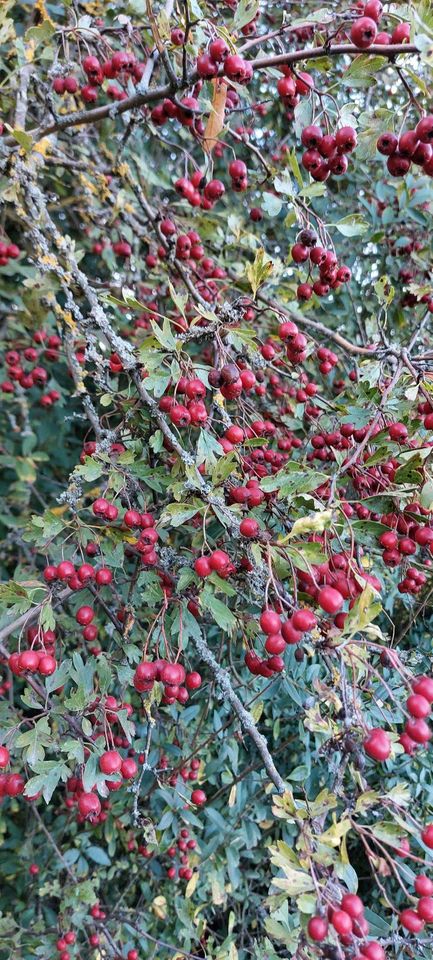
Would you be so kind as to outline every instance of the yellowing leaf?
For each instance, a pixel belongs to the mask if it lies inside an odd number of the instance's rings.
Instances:
[[[216,873],[212,873],[210,879],[211,889],[212,903],[217,906],[223,905],[226,898],[224,889],[221,885],[218,875]]]
[[[199,877],[199,871],[195,871],[192,876],[188,882],[185,891],[185,897],[190,898],[193,894],[197,886],[198,881]]]
[[[310,873],[295,870],[290,867],[285,867],[284,871],[286,875],[284,878],[280,877],[274,878],[272,882],[275,887],[286,892],[291,897],[314,890],[314,884]]]
[[[38,153],[43,156],[46,156],[51,145],[48,136],[39,141],[34,145],[34,151]]]
[[[341,840],[351,828],[350,820],[346,819],[332,825],[327,831],[321,835],[320,842],[333,847],[339,847]]]
[[[332,521],[332,510],[325,510],[296,520],[288,537],[288,539],[300,535],[313,532],[318,533],[322,532],[329,527]]]
[[[263,701],[256,701],[253,705],[250,711],[253,718],[256,723],[259,721],[263,711],[264,705]]]
[[[161,895],[154,898],[152,902],[152,909],[155,915],[160,919],[165,919],[167,915],[167,902],[164,896]]]
[[[246,274],[252,289],[254,299],[258,290],[269,276],[273,268],[273,263],[265,252],[263,248],[260,248],[257,252],[253,263],[246,266]]]
[[[237,786],[236,784],[233,784],[230,791],[228,802],[228,806],[230,807],[234,806],[235,802],[236,802]]]
[[[33,62],[36,45],[34,40],[30,40],[26,45],[25,50],[25,58],[27,63]]]

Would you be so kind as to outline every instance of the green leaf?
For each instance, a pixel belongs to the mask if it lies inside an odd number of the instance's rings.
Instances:
[[[169,286],[170,296],[172,300],[182,316],[185,317],[185,309],[188,299],[188,294],[181,294],[177,292],[169,280]]]
[[[289,163],[291,169],[299,186],[302,190],[304,186],[302,175],[297,158],[296,153],[294,148],[290,150],[288,155]]]
[[[204,508],[203,501],[197,499],[186,504],[176,503],[168,504],[164,509],[160,517],[159,522],[159,526],[169,526],[176,527],[181,526],[197,514],[203,512]]]
[[[91,753],[86,762],[83,773],[83,787],[85,792],[91,791],[96,781],[99,770],[99,755],[95,753]]]
[[[233,474],[236,467],[237,459],[237,455],[235,451],[232,451],[218,460],[212,472],[212,483],[215,487],[221,484],[232,474]]]
[[[292,198],[293,194],[293,184],[288,170],[284,170],[281,175],[274,179],[274,186],[277,193],[282,193],[287,195]]]
[[[365,220],[361,214],[350,214],[339,221],[330,225],[335,227],[344,237],[350,237],[362,235],[369,229],[369,225]]]
[[[157,322],[152,319],[150,322],[155,336],[161,345],[166,349],[170,351],[176,350],[176,340],[172,332],[169,320],[166,317],[163,322],[162,329]]]
[[[196,462],[199,467],[204,463],[207,470],[214,466],[218,458],[222,457],[223,453],[223,449],[218,441],[210,432],[200,429],[199,435],[196,447]]]
[[[45,43],[52,37],[55,32],[55,27],[51,20],[48,17],[37,26],[31,27],[26,31],[24,38],[26,44],[31,42],[35,50],[40,44]]]
[[[253,20],[259,8],[259,0],[239,0],[236,8],[236,12],[232,22],[232,31],[239,31],[245,26]]]
[[[284,202],[280,198],[269,192],[264,192],[261,203],[261,207],[264,213],[271,217],[277,217],[281,210]]]
[[[94,862],[102,866],[111,866],[111,861],[109,857],[105,851],[101,848],[97,846],[91,845],[82,852]]]
[[[200,605],[206,610],[210,612],[215,621],[221,629],[227,632],[231,631],[236,626],[236,619],[233,613],[225,604],[212,594],[207,586],[199,594]]]
[[[75,471],[79,474],[87,481],[92,482],[100,477],[103,473],[106,467],[103,463],[96,461],[92,458],[86,456],[84,463],[77,466]]]
[[[67,739],[62,741],[62,752],[66,752],[68,759],[72,760],[79,764],[84,764],[84,747],[82,741],[75,740],[71,739]]]
[[[375,77],[384,67],[388,66],[389,61],[386,57],[373,55],[366,57],[362,54],[354,58],[352,62],[349,66],[343,73],[341,77],[342,82],[348,86],[357,88],[370,87],[375,84]]]
[[[10,131],[15,140],[16,140],[26,153],[31,151],[34,143],[33,138],[27,133],[22,130],[18,129],[12,129],[6,124],[7,127]]]

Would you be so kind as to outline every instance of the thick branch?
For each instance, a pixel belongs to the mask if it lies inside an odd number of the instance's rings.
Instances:
[[[51,134],[71,127],[96,123],[110,116],[114,118],[126,112],[161,100],[174,94],[177,88],[172,83],[168,83],[145,92],[138,92],[126,99],[113,104],[109,103],[93,109],[80,111],[63,117],[45,127],[28,131],[30,135],[40,139]],[[250,61],[254,70],[260,70],[268,67],[301,62],[326,56],[353,56],[378,55],[391,60],[399,54],[415,54],[419,52],[414,44],[371,45],[367,50],[362,50],[350,44],[341,44],[327,48],[323,46],[304,50],[291,51],[286,53],[260,58]],[[186,79],[184,83],[178,81],[184,90],[193,85],[198,76],[195,70]],[[4,141],[9,145],[15,141],[8,139]]]

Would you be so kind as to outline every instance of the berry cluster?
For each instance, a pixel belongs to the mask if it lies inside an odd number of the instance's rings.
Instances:
[[[411,168],[412,164],[421,167],[423,172],[429,176],[433,176],[433,114],[423,116],[414,130],[407,130],[398,137],[392,132],[385,132],[379,136],[376,146],[378,151],[387,158],[387,167],[390,174],[396,177],[401,177],[408,173]]]
[[[313,265],[318,267],[320,277],[311,284],[309,275],[306,281],[300,284],[297,289],[298,300],[303,301],[309,300],[315,294],[319,297],[327,296],[331,290],[338,289],[341,285],[350,281],[351,277],[351,270],[345,265],[339,265],[335,253],[317,245],[317,237],[311,230],[303,230],[299,236],[298,241],[292,246],[291,251],[292,260],[298,265],[309,261],[309,270]]]
[[[18,386],[27,391],[35,387],[41,390],[45,389],[48,381],[49,375],[45,367],[40,365],[35,365],[39,358],[40,353],[36,346],[31,345],[23,347],[18,347],[8,350],[5,354],[4,359],[6,366],[6,379],[0,383],[0,389],[7,394],[15,394]],[[59,348],[61,344],[61,338],[55,334],[47,336],[43,330],[37,330],[33,335],[33,343],[39,346],[44,345],[44,359],[48,362],[56,362],[59,358]],[[49,407],[60,400],[61,394],[57,389],[51,389],[40,396],[39,403],[44,407]]]
[[[177,179],[174,184],[176,192],[193,207],[200,207],[205,210],[210,210],[213,206],[225,193],[225,187],[221,180],[214,179],[207,182],[201,171],[197,170],[192,175],[190,179],[183,177]]]
[[[350,36],[352,43],[360,49],[366,49],[374,43],[382,45],[393,44],[398,44],[409,42],[411,29],[409,23],[405,22],[400,22],[396,24],[391,35],[385,31],[378,33],[378,24],[381,19],[383,11],[383,6],[380,0],[369,0],[363,5],[362,16],[356,19],[351,27]]]
[[[322,182],[326,181],[330,175],[341,176],[347,172],[348,166],[347,154],[351,153],[356,148],[357,140],[356,132],[352,126],[344,126],[337,129],[334,135],[328,133],[324,134],[319,126],[313,124],[308,126],[302,131],[301,138],[302,145],[306,148],[301,160],[303,167],[310,173],[314,180]]]
[[[86,103],[94,103],[98,99],[99,91],[105,81],[119,78],[123,84],[124,90],[112,84],[108,85],[106,92],[109,97],[116,100],[124,100],[128,95],[125,88],[129,80],[135,84],[139,82],[143,74],[145,64],[138,62],[134,53],[121,50],[115,52],[111,58],[101,62],[97,56],[88,54],[82,61],[82,67],[87,79],[87,83],[79,87],[79,82],[75,76],[68,74],[55,76],[52,82],[52,87],[55,93],[62,97],[65,93],[73,95],[79,91],[82,98]]]
[[[172,845],[166,851],[167,856],[172,860],[179,856],[180,864],[178,868],[172,863],[167,870],[167,877],[171,880],[175,880],[177,875],[181,879],[189,881],[193,875],[193,871],[190,866],[189,856],[191,851],[195,850],[197,846],[195,839],[191,838],[188,828],[181,828],[176,841],[176,846]]]
[[[187,673],[184,667],[179,662],[171,663],[162,659],[143,661],[137,665],[134,675],[133,683],[135,690],[140,693],[149,693],[153,688],[156,681],[162,683],[164,690],[162,704],[173,705],[176,701],[180,704],[185,704],[189,698],[189,691],[197,689],[201,686],[202,679],[199,673],[194,671]]]
[[[14,243],[6,243],[0,240],[0,266],[7,266],[10,259],[14,260],[18,258],[21,252],[19,247]]]

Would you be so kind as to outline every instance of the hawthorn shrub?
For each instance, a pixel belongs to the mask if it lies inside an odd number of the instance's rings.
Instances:
[[[426,2],[382,7],[380,0],[332,5],[226,0],[3,2],[0,11],[1,382],[0,811],[0,958],[57,960],[181,958],[220,960],[376,960],[431,957],[433,938],[432,656],[433,522],[431,323],[433,311],[431,236],[433,149],[432,77],[433,15]]]

